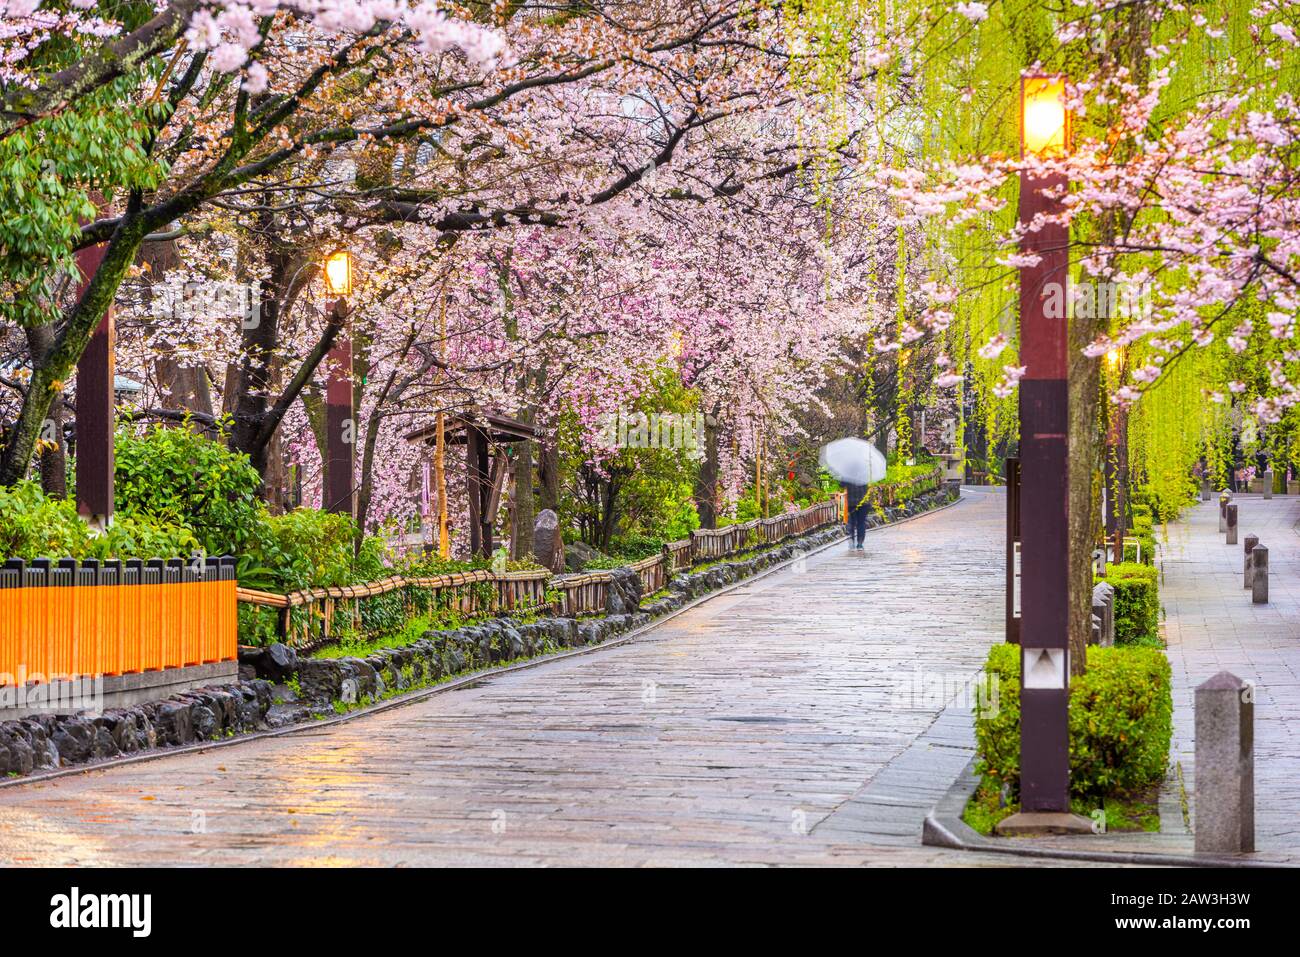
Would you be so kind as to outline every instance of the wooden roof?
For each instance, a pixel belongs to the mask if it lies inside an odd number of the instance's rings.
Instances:
[[[479,411],[447,416],[444,426],[444,433],[448,444],[464,444],[465,433],[471,425],[481,428],[487,435],[490,441],[497,444],[508,444],[540,438],[541,430],[536,427],[494,412]],[[436,422],[419,428],[405,434],[406,441],[430,443],[436,439]]]

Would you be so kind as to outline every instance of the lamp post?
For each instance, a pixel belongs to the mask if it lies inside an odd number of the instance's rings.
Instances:
[[[104,529],[111,523],[114,503],[115,359],[115,318],[111,301],[77,363],[77,385],[75,431],[76,441],[76,503],[79,516],[94,528]],[[108,248],[108,244],[100,244],[77,251],[76,261],[80,276],[77,298],[84,296],[96,275]],[[100,198],[95,196],[96,206],[103,208]]]
[[[326,423],[326,470],[323,498],[324,510],[355,515],[354,477],[355,461],[355,432],[352,346],[345,326],[335,339],[327,360]],[[352,293],[353,271],[352,255],[345,249],[338,249],[326,256],[323,266],[323,277],[328,298],[330,321],[342,322],[347,310],[346,297]]]
[[[1112,544],[1112,556],[1116,563],[1124,561],[1123,538],[1125,529],[1127,458],[1127,412],[1123,405],[1116,404],[1111,412],[1108,431],[1105,475],[1107,482],[1107,532]],[[1117,385],[1122,385],[1126,369],[1126,357],[1122,348],[1117,345],[1106,353],[1106,363]]]
[[[1048,305],[1068,302],[1069,230],[1064,223],[1039,220],[1063,213],[1067,175],[1027,168],[1021,170],[1019,217],[1024,232],[1020,250],[1038,261],[1020,268],[1020,359],[1026,370],[1019,386],[1020,443],[1021,644],[1021,811],[998,826],[1004,834],[1087,829],[1088,821],[1069,814],[1068,684],[1068,386],[1067,318]],[[1069,146],[1069,113],[1065,106],[1065,77],[1050,75],[1025,75],[1020,85],[1022,159],[1051,159],[1065,156]]]

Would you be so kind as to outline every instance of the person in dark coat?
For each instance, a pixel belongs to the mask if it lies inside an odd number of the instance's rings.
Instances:
[[[849,536],[850,548],[854,550],[862,550],[866,532],[869,509],[866,499],[868,490],[866,486],[843,483],[847,495]]]

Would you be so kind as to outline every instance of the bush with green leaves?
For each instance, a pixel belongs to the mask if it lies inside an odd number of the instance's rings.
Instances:
[[[244,454],[230,451],[224,443],[204,437],[186,428],[156,426],[139,436],[125,430],[117,432],[115,447],[115,506],[119,513],[190,528],[206,553],[238,555],[247,552],[250,541],[258,535],[265,511],[259,499],[260,477]]]
[[[630,533],[614,538],[610,544],[610,554],[631,561],[642,559],[661,553],[665,543],[664,538],[638,533]]]
[[[1160,648],[1159,621],[1160,610],[1157,569],[1145,563],[1126,562],[1107,566],[1107,574],[1095,580],[1109,584],[1114,588],[1115,640],[1117,644],[1126,645],[1140,644]]]
[[[103,534],[96,534],[78,515],[73,500],[49,498],[35,482],[24,481],[8,487],[0,487],[0,558],[47,558],[106,559],[187,557],[202,548],[189,528],[139,515],[118,515]]]
[[[1165,773],[1172,730],[1171,670],[1167,658],[1157,649],[1134,647],[1088,647],[1086,674],[1071,678],[1069,700],[1070,785],[1072,796],[1092,798],[1135,791],[1160,783]],[[1019,705],[1021,647],[1002,643],[991,648],[984,670],[997,696],[984,696],[976,712],[975,729],[981,774],[1018,791],[1020,770]]]
[[[349,515],[308,508],[299,508],[283,514],[263,517],[267,535],[258,543],[259,555],[265,566],[273,569],[280,589],[288,591],[304,588],[348,585],[357,580],[353,572],[356,524]]]

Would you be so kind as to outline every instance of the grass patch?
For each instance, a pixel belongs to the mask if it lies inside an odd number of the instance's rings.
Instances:
[[[1071,812],[1094,821],[1106,833],[1145,832],[1154,833],[1160,831],[1160,818],[1158,808],[1159,787],[1154,786],[1138,792],[1106,796],[1099,801],[1077,798],[1071,799]],[[991,837],[997,824],[1019,811],[1018,801],[1005,799],[1003,788],[996,779],[984,776],[963,811],[962,820],[979,834]]]

